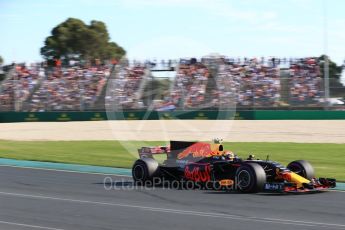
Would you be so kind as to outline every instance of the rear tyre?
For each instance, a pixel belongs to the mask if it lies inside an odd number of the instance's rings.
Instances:
[[[155,177],[159,176],[159,166],[158,162],[153,159],[149,158],[144,158],[146,159],[140,159],[135,162],[132,168],[132,175],[134,182],[145,183],[149,181],[152,182]]]
[[[262,191],[266,182],[266,174],[264,170],[259,164],[253,163],[248,163],[239,167],[236,172],[236,182],[237,190],[241,192],[248,193],[256,193]]]
[[[313,166],[307,161],[303,160],[296,160],[298,161],[294,161],[288,164],[287,168],[293,172],[301,176],[310,180],[315,177],[315,174]]]

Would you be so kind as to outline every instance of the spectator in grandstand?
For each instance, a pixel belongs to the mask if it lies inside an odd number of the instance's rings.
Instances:
[[[54,68],[53,71],[48,73],[47,78],[43,81],[38,90],[35,91],[32,97],[29,108],[30,111],[64,110],[81,110],[92,107],[100,95],[110,74],[110,66],[97,65],[99,66],[86,67],[80,66]]]
[[[320,103],[320,99],[322,98],[322,81],[321,77],[320,68],[317,62],[314,58],[305,58],[296,63],[290,65],[290,103],[293,105],[303,105],[312,104],[316,105]]]
[[[245,59],[244,64],[227,63],[225,62],[219,65],[219,70],[216,78],[218,89],[218,93],[213,94],[219,98],[213,98],[213,106],[219,106],[225,104],[233,105],[236,103],[241,106],[274,106],[278,105],[280,98],[280,89],[279,68],[275,67],[275,65],[270,66],[262,64],[261,62],[256,59]]]
[[[120,109],[139,109],[145,107],[141,99],[141,95],[143,92],[144,80],[146,80],[146,66],[136,63],[134,66],[120,65],[115,79],[112,80],[112,87],[110,87],[107,95],[106,100],[107,105],[116,105]]]
[[[172,100],[171,103],[176,107],[182,106],[185,108],[196,108],[201,106],[205,102],[205,98],[206,88],[207,82],[210,75],[209,71],[206,66],[201,63],[198,63],[196,59],[192,58],[191,60],[181,60],[181,63],[174,81],[173,89],[171,93]]]
[[[39,63],[29,65],[23,64],[15,65],[14,69],[11,73],[9,77],[2,82],[0,93],[0,110],[6,111],[11,110],[18,110],[22,109],[23,103],[30,97],[31,93],[35,90],[37,85],[39,85],[41,80],[43,79],[45,74],[43,69]]]

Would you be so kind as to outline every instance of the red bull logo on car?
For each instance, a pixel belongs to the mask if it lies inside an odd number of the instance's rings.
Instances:
[[[209,157],[213,155],[215,155],[217,154],[212,152],[211,146],[209,143],[205,143],[199,142],[201,143],[196,143],[190,146],[178,154],[177,158],[179,159],[183,159],[188,157],[191,156],[194,158],[198,158]]]
[[[210,175],[211,169],[209,164],[204,164],[206,165],[200,164],[191,164],[186,166],[184,171],[184,175],[186,179],[191,180],[197,182],[206,182],[211,181],[211,177]]]

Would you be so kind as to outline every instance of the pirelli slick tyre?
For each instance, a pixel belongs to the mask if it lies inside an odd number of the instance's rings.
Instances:
[[[248,164],[244,164],[237,169],[236,174],[236,189],[241,192],[246,193],[256,193],[262,191],[266,182],[266,174],[264,170],[259,164],[253,163],[246,163]]]
[[[315,174],[313,166],[307,161],[303,160],[296,160],[298,161],[294,161],[288,164],[287,168],[293,172],[294,172],[299,175],[310,180],[315,177]]]
[[[140,159],[135,162],[132,168],[132,175],[134,182],[145,183],[148,181],[153,181],[154,177],[159,176],[159,165],[157,161],[151,158],[147,158],[143,159]]]

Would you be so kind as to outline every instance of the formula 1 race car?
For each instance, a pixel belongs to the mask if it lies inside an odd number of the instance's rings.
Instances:
[[[176,141],[170,141],[170,146],[143,147],[138,150],[140,159],[135,162],[132,168],[132,175],[135,182],[144,183],[158,178],[170,181],[180,181],[206,185],[213,184],[212,188],[217,187],[223,187],[247,193],[266,192],[293,193],[314,192],[336,187],[336,180],[329,178],[315,178],[314,174],[314,170],[310,163],[304,160],[298,160],[290,163],[285,167],[279,163],[268,159],[264,160],[255,159],[255,155],[251,155],[245,160],[240,158],[230,151],[224,150],[220,139],[215,139],[212,143]],[[166,154],[167,159],[161,164],[153,158],[157,154]]]

